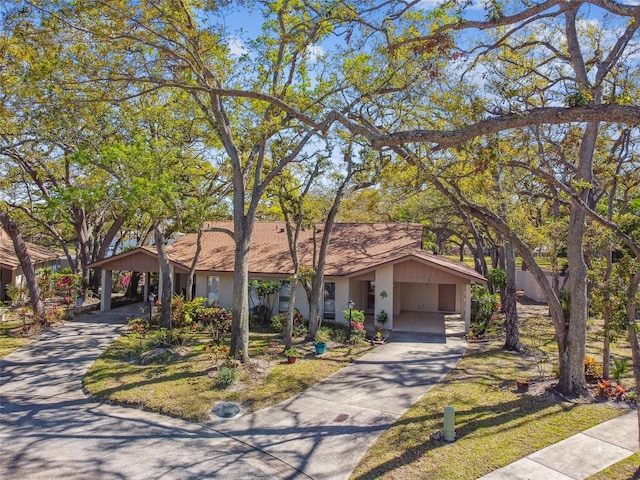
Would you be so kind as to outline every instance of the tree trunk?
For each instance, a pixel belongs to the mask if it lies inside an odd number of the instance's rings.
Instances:
[[[15,222],[5,212],[0,212],[0,222],[8,234],[11,239],[17,256],[24,274],[29,292],[31,305],[34,315],[36,321],[41,321],[44,319],[45,311],[40,289],[38,285],[36,273],[25,243],[20,233],[19,228]]]
[[[602,374],[604,379],[610,379],[610,347],[611,343],[610,320],[610,309],[607,305],[603,313],[604,321],[604,334],[603,345],[602,362],[603,372]]]
[[[506,319],[505,321],[506,337],[505,344],[503,348],[510,351],[521,351],[522,347],[519,335],[517,305],[516,270],[515,252],[512,244],[507,242],[504,248],[506,279],[506,284],[504,288],[503,302],[502,306],[504,310]]]
[[[162,287],[162,291],[159,292],[161,304],[160,315],[160,326],[164,328],[172,328],[171,313],[171,305],[173,288],[170,263],[166,252],[164,223],[160,222],[154,227],[154,238],[157,250]]]
[[[125,216],[120,216],[115,219],[105,235],[101,240],[100,247],[96,255],[92,259],[93,262],[106,258],[109,249],[125,221]],[[97,293],[101,282],[101,269],[100,267],[90,270],[88,287],[95,293]]]
[[[472,218],[467,215],[464,215],[464,219],[472,232],[475,242],[475,248],[473,251],[475,271],[486,277],[488,274],[488,268],[485,257],[485,243],[481,233],[478,230]]]
[[[200,228],[197,235],[196,245],[196,249],[194,257],[192,262],[190,268],[187,279],[185,298],[187,302],[191,301],[193,298],[193,292],[194,278],[197,264],[202,247],[202,238],[203,232]]]
[[[230,355],[245,364],[249,361],[248,347],[249,327],[249,319],[248,304],[249,298],[248,269],[251,233],[252,227],[250,220],[241,215],[234,217],[234,233],[235,247],[234,270],[234,289],[233,294],[231,344]]]
[[[631,345],[633,364],[633,370],[636,387],[636,411],[640,412],[640,348],[635,322],[630,325],[628,330],[630,345]],[[640,413],[638,415],[639,436],[638,441],[640,446]]]
[[[584,257],[584,240],[586,220],[586,215],[578,200],[573,199],[570,210],[567,244],[567,258],[569,270],[570,316],[566,329],[564,342],[560,354],[560,374],[558,390],[568,396],[580,396],[588,393],[584,375],[584,359],[586,351],[586,339],[588,312],[587,275],[588,269]],[[585,128],[580,148],[580,156],[577,180],[591,183],[593,175],[592,171],[593,157],[598,130],[598,124],[590,123]],[[578,195],[580,200],[588,205],[589,189],[584,188]]]
[[[640,412],[640,346],[638,338],[637,323],[636,317],[638,309],[636,298],[640,281],[640,270],[638,270],[631,279],[627,287],[626,310],[626,318],[628,326],[628,333],[632,354],[633,370],[636,387],[636,410]],[[637,414],[638,420],[639,434],[638,441],[640,446],[640,413]]]
[[[310,293],[308,293],[308,300],[310,308],[309,321],[309,326],[308,339],[310,340],[314,339],[317,333],[319,325],[318,319],[320,316],[320,306],[323,300],[323,282],[322,275],[316,271],[313,276]]]
[[[126,289],[125,296],[129,298],[136,298],[138,294],[137,293],[137,289],[138,289],[141,276],[141,272],[131,272],[130,282]]]
[[[88,220],[84,208],[78,206],[72,208],[72,219],[75,228],[77,241],[78,241],[77,254],[77,258],[80,264],[76,266],[81,274],[83,279],[88,283],[89,279],[89,274],[87,266],[90,262],[90,251],[92,239],[90,233],[90,229],[87,223]]]
[[[290,293],[288,309],[287,316],[287,320],[285,328],[284,336],[285,344],[285,349],[288,349],[292,347],[293,328],[293,324],[295,311],[295,305],[296,291],[298,287],[299,283],[297,270],[294,274],[290,283]]]
[[[313,340],[316,336],[319,325],[318,318],[319,320],[321,310],[320,306],[324,299],[323,291],[324,273],[330,240],[332,231],[338,211],[348,179],[345,180],[338,190],[335,198],[324,225],[320,247],[318,251],[318,256],[314,271],[312,278],[311,292],[308,299],[310,310],[308,339]]]

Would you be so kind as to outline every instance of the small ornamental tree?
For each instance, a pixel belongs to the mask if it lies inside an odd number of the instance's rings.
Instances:
[[[254,318],[261,324],[268,324],[273,313],[273,296],[279,292],[282,285],[281,281],[272,281],[252,280],[249,285],[249,289],[254,292],[258,298],[258,304],[251,307],[251,312]]]

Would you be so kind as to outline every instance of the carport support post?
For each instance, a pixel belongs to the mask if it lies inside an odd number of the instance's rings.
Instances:
[[[145,278],[145,280],[143,290],[143,298],[148,299],[150,291],[149,286],[150,286],[151,276],[150,272],[144,272]]]
[[[450,442],[455,441],[455,418],[454,407],[446,406],[444,409],[444,437],[445,441]]]
[[[111,310],[112,279],[112,271],[103,268],[101,274],[101,311],[105,312]]]
[[[471,312],[471,286],[471,284],[464,285],[463,312],[462,314],[465,324],[465,334],[469,332],[470,328]]]
[[[377,269],[375,273],[375,299],[374,326],[376,325],[376,321],[381,311],[383,310],[387,313],[388,319],[383,328],[392,329],[393,327],[394,299],[394,284],[393,280],[394,276],[394,265],[387,265]]]

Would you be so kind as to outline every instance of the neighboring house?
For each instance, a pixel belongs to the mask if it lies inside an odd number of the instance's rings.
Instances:
[[[444,332],[444,313],[460,313],[468,329],[470,314],[470,283],[475,282],[485,283],[486,279],[464,264],[422,250],[423,226],[418,224],[383,223],[369,224],[340,223],[334,225],[324,274],[325,296],[322,314],[324,319],[345,322],[342,312],[348,309],[348,301],[353,301],[356,309],[364,310],[370,322],[383,310],[389,315],[385,328]],[[231,308],[233,295],[234,242],[230,235],[216,230],[203,233],[201,253],[197,262],[195,285],[195,296],[207,298],[211,302],[215,301],[225,308]],[[286,311],[289,299],[288,279],[292,273],[292,265],[284,222],[256,222],[253,233],[249,265],[250,279],[283,280],[276,309]],[[112,271],[158,272],[158,263],[155,248],[141,247],[94,263],[89,267],[101,267],[103,280],[102,310],[110,309]],[[184,292],[188,272],[194,256],[197,234],[185,235],[167,247],[176,292]],[[299,250],[302,265],[311,266],[314,253],[314,236],[320,238],[324,229],[322,224],[301,233]],[[305,292],[301,287],[296,294],[296,306],[305,317],[309,310]],[[208,226],[232,230],[233,222],[220,222]]]
[[[6,286],[10,283],[16,285],[24,283],[24,275],[17,256],[15,252],[13,243],[8,234],[0,227],[0,301],[5,301],[9,300],[6,291]],[[30,243],[26,243],[28,253],[35,268],[51,267],[56,268],[59,264],[59,253],[51,249]]]

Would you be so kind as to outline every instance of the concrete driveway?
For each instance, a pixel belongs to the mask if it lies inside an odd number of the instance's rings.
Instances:
[[[82,376],[99,354],[118,336],[127,316],[136,313],[132,309],[89,316],[51,331],[0,361],[0,479],[71,478],[130,479],[162,478],[169,479],[212,478],[347,479],[372,442],[457,363],[466,346],[464,342],[440,336],[392,337],[393,342],[382,346],[298,396],[272,407],[231,420],[214,420],[196,424],[133,409],[97,403],[83,394],[81,384]]]

